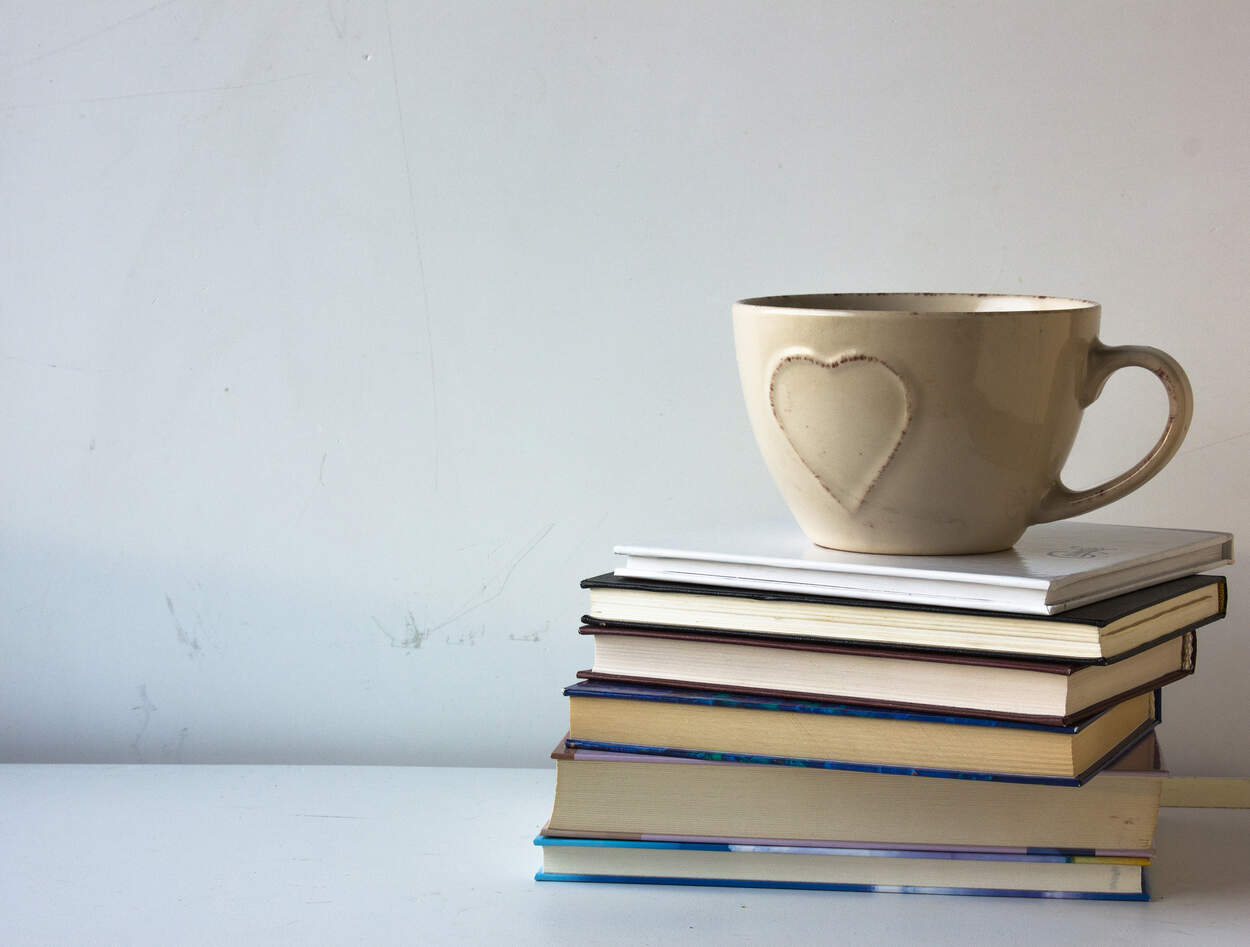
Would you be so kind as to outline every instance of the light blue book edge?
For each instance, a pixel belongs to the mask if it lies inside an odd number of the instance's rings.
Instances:
[[[899,886],[863,884],[775,881],[734,879],[556,873],[539,870],[534,876],[536,881],[762,888],[858,892],[1067,899],[1138,901],[1150,901],[1146,869],[1142,869],[1142,892],[1094,892],[926,886]],[[625,848],[721,852],[826,854],[830,855],[897,858],[929,858],[947,860],[1062,862],[1070,863],[1076,860],[1073,856],[1053,854],[999,853],[953,851],[921,851],[884,849],[825,848],[723,843],[637,840],[581,839],[562,838],[540,835],[534,839],[535,846],[559,846]]]
[[[785,889],[855,892],[1033,898],[1132,901],[1150,901],[1143,870],[1143,891],[1138,893],[1058,891],[1010,889],[926,887],[795,882],[783,882],[704,878],[567,874],[549,873],[540,870],[534,875],[537,881],[558,882],[607,883]]]

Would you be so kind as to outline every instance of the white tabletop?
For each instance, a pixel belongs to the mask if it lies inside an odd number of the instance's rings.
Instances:
[[[537,883],[531,879],[541,860],[530,840],[550,812],[554,770],[288,766],[9,766],[0,766],[0,943],[14,944],[483,943],[535,944],[860,942],[1041,943],[1250,943],[1250,810],[1165,809],[1161,819],[1150,903],[1030,900],[743,889]]]

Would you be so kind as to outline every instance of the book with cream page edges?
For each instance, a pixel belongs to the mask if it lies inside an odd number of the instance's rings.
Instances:
[[[659,631],[681,631],[696,635],[729,634],[930,650],[985,653],[1107,663],[1135,654],[1168,638],[1223,617],[1226,609],[1226,583],[1221,576],[1185,576],[1054,615],[1033,615],[814,596],[790,592],[735,589],[626,578],[608,574],[582,580],[589,592],[590,610],[583,620],[588,626],[648,628]]]

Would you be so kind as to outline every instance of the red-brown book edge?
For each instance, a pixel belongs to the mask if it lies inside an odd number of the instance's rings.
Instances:
[[[602,673],[589,669],[578,671],[576,676],[581,679],[612,681],[667,686],[678,686],[707,691],[734,692],[759,696],[844,703],[859,706],[972,717],[984,719],[1006,720],[1066,727],[1081,722],[1113,705],[1145,693],[1153,691],[1193,673],[1196,662],[1196,633],[1191,630],[1187,635],[1187,645],[1183,650],[1181,667],[1157,678],[1105,699],[1066,716],[1031,715],[971,708],[896,701],[867,699],[836,694],[753,687],[727,687],[721,684],[692,681],[679,678],[660,678]],[[1002,666],[996,663],[976,661],[958,661],[954,663]],[[659,635],[659,637],[688,637],[681,635]],[[890,656],[898,657],[897,652],[885,652]]]
[[[1069,675],[1088,666],[1084,661],[1045,660],[976,653],[892,647],[818,639],[739,634],[672,627],[623,624],[582,625],[578,633],[584,635],[607,635],[671,639],[749,647],[759,647],[801,651],[857,655],[861,656],[1014,669]]]

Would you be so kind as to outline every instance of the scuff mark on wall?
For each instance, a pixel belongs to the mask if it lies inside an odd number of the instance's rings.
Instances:
[[[179,763],[183,761],[183,752],[189,730],[188,726],[180,729],[177,740],[172,744],[168,741],[162,743],[160,750],[160,757],[162,762],[177,762]]]
[[[386,637],[392,647],[411,651],[419,649],[431,633],[431,629],[422,629],[418,624],[413,613],[410,609],[404,616],[403,625],[403,637],[397,637],[390,632],[386,628],[376,616],[370,616],[375,625]]]
[[[177,614],[174,604],[170,595],[166,592],[165,601],[174,623],[177,639],[180,643],[187,647],[189,656],[193,659],[201,653],[201,646],[196,635],[188,633],[182,624]]]
[[[449,635],[445,637],[445,642],[450,645],[474,647],[480,639],[485,637],[486,631],[484,625],[477,628],[464,632],[453,638]]]
[[[520,635],[515,633],[509,633],[508,639],[513,641],[535,643],[539,642],[543,634],[549,632],[550,621],[546,621],[541,629],[537,629],[527,634]]]
[[[140,725],[131,743],[131,749],[137,762],[144,762],[144,758],[141,743],[150,723],[152,714],[159,709],[150,701],[146,689],[146,683],[140,683],[138,690],[140,703],[130,709],[140,714]]]

